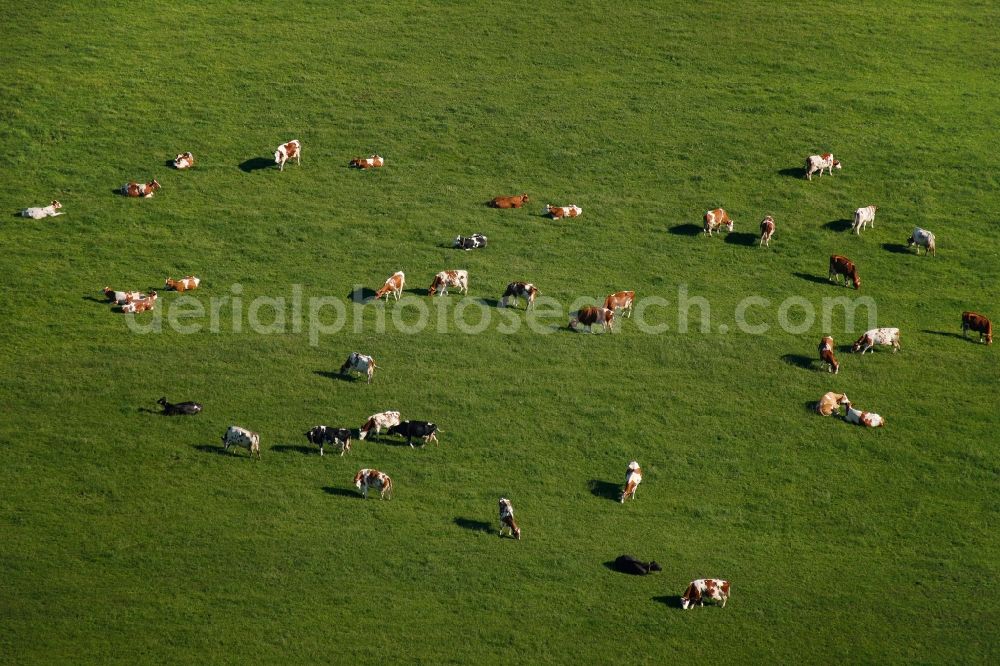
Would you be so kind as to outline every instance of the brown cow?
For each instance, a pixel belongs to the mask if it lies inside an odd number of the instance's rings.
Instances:
[[[529,202],[529,197],[525,192],[520,195],[506,196],[499,196],[486,203],[490,207],[501,209],[521,208],[524,204]]]
[[[374,154],[366,158],[355,158],[350,161],[349,166],[353,168],[364,169],[384,167],[384,157]]]
[[[984,335],[986,344],[992,344],[992,328],[991,321],[984,316],[970,311],[967,311],[962,313],[962,324],[963,336],[966,336],[969,329],[980,334],[980,342],[984,341]]]
[[[587,326],[589,332],[593,332],[592,325],[600,323],[605,331],[612,330],[614,317],[614,311],[610,309],[606,308],[591,306],[585,306],[572,316],[569,322],[569,328],[576,330],[576,325],[581,324]]]
[[[614,311],[621,309],[629,317],[631,316],[635,295],[635,291],[622,291],[609,295],[604,302],[604,308]]]
[[[829,281],[837,282],[836,278],[839,274],[844,276],[844,286],[847,286],[847,280],[850,279],[853,283],[855,289],[859,289],[862,281],[858,275],[856,267],[854,263],[845,257],[838,255],[831,255],[829,265]]]
[[[704,216],[704,229],[705,233],[711,236],[713,231],[724,227],[728,232],[732,232],[734,224],[725,210],[721,208],[717,208],[706,212]]]
[[[157,190],[161,187],[155,177],[152,181],[145,183],[130,182],[123,185],[121,189],[122,196],[133,197],[140,197],[147,198],[152,197]]]
[[[759,246],[769,246],[769,242],[775,230],[775,224],[773,218],[769,215],[762,220],[760,227],[760,241]]]
[[[828,365],[828,370],[835,374],[839,374],[839,364],[836,360],[833,352],[834,346],[834,341],[832,337],[827,336],[822,338],[821,342],[818,348],[820,359],[826,367]]]

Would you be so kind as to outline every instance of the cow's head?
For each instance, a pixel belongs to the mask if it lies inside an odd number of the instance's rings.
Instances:
[[[359,489],[361,488],[362,482],[364,475],[364,470],[357,472],[354,478],[354,485]]]
[[[651,561],[649,564],[648,571],[651,572],[657,571],[662,571],[662,567],[655,561]]]
[[[681,598],[681,603],[682,609],[689,609],[701,598],[701,594],[694,582],[691,582]]]
[[[864,346],[866,342],[870,341],[870,337],[869,339],[866,333],[857,340],[852,344],[851,350],[852,354],[857,352]]]
[[[856,270],[852,271],[852,279],[854,288],[857,290],[861,287],[861,279]]]
[[[833,162],[833,168],[838,169],[838,170],[842,168],[841,162],[838,160],[834,159]]]
[[[53,200],[50,205],[55,209],[59,209],[63,207],[62,206],[61,203],[57,200]]]

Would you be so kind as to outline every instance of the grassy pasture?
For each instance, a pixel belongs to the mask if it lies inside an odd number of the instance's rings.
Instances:
[[[970,308],[1000,321],[997,126],[1000,10],[986,2],[741,3],[364,3],[256,3],[6,3],[0,52],[0,267],[9,280],[0,302],[0,656],[6,663],[182,662],[353,662],[373,656],[405,663],[662,663],[674,659],[723,662],[997,662],[998,369],[996,349],[960,339],[959,313]],[[468,268],[472,295],[492,305],[510,280],[528,279],[562,307],[624,288],[670,301],[646,311],[648,324],[670,327],[653,336],[627,320],[614,335],[569,334],[565,315],[538,318],[490,308],[484,332],[469,335],[454,324],[459,297],[421,298],[435,272]],[[356,428],[372,412],[392,409],[442,425],[441,445],[417,451],[389,442],[362,442],[344,458],[308,451],[302,433],[317,423]],[[189,272],[204,278],[182,335],[163,316],[160,332],[138,333],[99,300],[101,287],[147,289]],[[840,376],[820,372],[814,349],[822,334],[848,345],[865,326],[847,327],[842,308],[823,326],[823,298],[870,296],[880,325],[901,327],[903,351],[855,357],[839,350]],[[811,414],[806,405],[832,389],[889,421],[872,432]],[[734,592],[727,608],[680,612],[675,605],[688,580],[708,575],[729,578]],[[350,296],[402,268],[409,278],[406,302],[356,305]],[[394,477],[395,500],[361,502],[349,481],[365,465]],[[345,326],[310,343],[309,298],[344,303]],[[263,460],[220,452],[219,437],[233,423],[261,433]],[[864,283],[859,293],[825,283],[827,257],[836,251],[857,261]],[[371,386],[333,376],[350,350],[372,353],[382,367]],[[604,566],[622,552],[660,561],[665,571],[646,578],[621,577]],[[704,209],[725,206],[737,223],[733,235],[706,239],[696,232]],[[496,500],[510,496],[525,536],[520,543],[496,537]],[[205,403],[198,417],[168,419],[149,412],[159,396]],[[900,247],[916,224],[938,234],[938,257],[915,257]],[[635,501],[622,507],[612,498],[632,458],[646,471]],[[844,170],[806,183],[802,158],[830,149]],[[127,200],[113,193],[125,181],[156,176],[164,189],[150,200]],[[696,323],[679,332],[681,292],[711,308],[706,333]],[[293,137],[303,141],[303,166],[266,167],[276,145]],[[878,204],[876,227],[857,238],[843,229],[855,207]],[[747,295],[768,299],[748,316],[766,335],[741,332],[734,312]],[[451,238],[479,231],[490,237],[488,249],[465,254],[448,248]],[[493,211],[483,201],[525,190],[533,199],[525,210]],[[779,308],[794,295],[817,313],[811,324],[793,307],[790,332],[779,325]],[[38,222],[15,215],[55,197],[67,214]],[[546,202],[583,206],[577,220],[553,222],[538,214]],[[759,220],[769,212],[778,223],[769,251],[751,245]],[[346,168],[350,157],[385,155],[387,167],[367,174]],[[278,299],[257,314],[277,332],[254,332],[248,311],[260,297]],[[175,173],[164,162],[187,149],[199,160],[191,172]],[[179,295],[161,291],[158,313],[178,312]],[[295,327],[297,298],[307,320]]]

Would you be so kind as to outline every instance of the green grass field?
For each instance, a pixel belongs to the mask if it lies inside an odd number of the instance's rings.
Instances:
[[[7,277],[0,304],[0,657],[4,663],[704,663],[997,663],[999,349],[961,338],[960,313],[972,309],[1000,321],[997,4],[984,2],[744,3],[343,3],[40,2],[5,4],[0,53],[0,268]],[[358,443],[348,456],[318,456],[301,435],[314,424],[353,427],[386,408],[441,425],[441,445],[418,450],[387,441]],[[666,300],[644,311],[649,333],[633,318],[609,336],[566,332],[569,305],[623,289]],[[829,390],[841,391],[889,422],[877,431],[814,415],[807,406]],[[732,581],[728,607],[679,611],[676,600],[691,579],[712,576]],[[867,313],[902,330],[902,350],[857,356],[841,350],[865,329]],[[102,302],[102,287],[161,290],[156,312],[129,319]],[[511,280],[532,280],[550,301],[534,315],[491,307]],[[421,296],[437,270],[467,268],[474,302]],[[350,481],[360,467],[377,467],[395,479],[393,501],[361,500]],[[220,436],[233,423],[261,433],[262,461],[221,451]],[[827,259],[834,252],[856,260],[864,283],[859,293],[826,283]],[[335,376],[353,350],[372,354],[381,366],[372,385]],[[411,290],[400,303],[354,303],[401,269]],[[662,573],[633,579],[604,566],[622,552],[661,562]],[[499,496],[511,497],[524,535],[520,542],[495,536]],[[804,156],[829,150],[844,162],[832,177],[802,179]],[[699,236],[702,213],[719,205],[737,221],[732,236]],[[937,233],[938,257],[917,257],[903,247],[915,224]],[[205,403],[196,418],[165,418],[154,414],[159,396]],[[635,502],[614,501],[631,458],[646,471]],[[302,166],[267,166],[277,145],[295,137],[303,143]],[[840,375],[821,372],[815,346],[827,332],[837,340]],[[156,177],[164,189],[147,201],[115,195],[122,183]],[[841,307],[823,324],[824,299],[869,297],[852,326]],[[843,222],[868,203],[880,206],[875,228],[852,236]],[[163,279],[194,273],[204,282],[189,298],[162,291]],[[523,191],[533,200],[522,210],[491,211],[482,202]],[[449,248],[451,238],[475,232],[489,236],[489,248],[466,253]],[[17,212],[60,199],[65,215],[34,222]],[[553,221],[539,215],[545,203],[584,207],[576,220]],[[753,238],[765,213],[778,221],[771,249],[758,249]],[[387,159],[378,172],[348,170],[347,160],[377,152]],[[735,314],[747,297],[760,297],[746,318],[767,332],[748,335]],[[164,165],[187,149],[199,160],[188,173]]]

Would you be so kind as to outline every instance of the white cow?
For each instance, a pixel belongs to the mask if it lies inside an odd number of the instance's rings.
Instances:
[[[340,374],[343,375],[353,370],[367,376],[367,383],[371,384],[374,372],[378,367],[372,357],[356,352],[352,352],[340,369]]]
[[[927,253],[936,255],[936,242],[934,234],[919,227],[916,227],[907,243],[908,246],[916,246],[918,256],[919,254],[919,247],[925,247],[925,257]]]
[[[862,354],[872,349],[876,345],[891,345],[895,354],[900,348],[900,329],[896,328],[877,328],[865,332],[852,346],[852,352],[856,352],[860,350]]]
[[[499,536],[502,537],[505,529],[509,530],[509,532],[515,539],[520,540],[521,536],[521,531],[516,522],[514,516],[514,512],[511,501],[506,498],[500,498],[498,507],[499,509]]]
[[[42,219],[47,217],[60,215],[64,213],[58,211],[62,208],[62,204],[58,200],[53,200],[48,207],[30,207],[21,211],[21,216],[33,219]]]
[[[836,160],[831,153],[826,153],[821,155],[813,155],[808,157],[805,162],[806,176],[811,182],[812,174],[818,171],[821,177],[826,169],[831,176],[833,168],[842,169],[840,161]]]
[[[627,470],[625,487],[620,498],[620,502],[623,503],[628,499],[634,499],[637,487],[642,481],[642,471],[637,461],[631,461],[628,466]]]
[[[860,231],[864,229],[869,223],[874,229],[874,222],[877,206],[873,205],[866,206],[868,207],[859,208],[855,211],[852,229],[854,233],[860,235]]]
[[[445,296],[449,287],[457,287],[461,293],[467,294],[468,290],[468,272],[465,270],[448,270],[437,273],[428,291],[428,295],[433,295],[437,292],[441,296]]]
[[[385,412],[374,414],[368,418],[364,425],[359,430],[359,439],[365,440],[369,433],[374,429],[376,437],[379,437],[382,429],[387,429],[395,425],[399,425],[401,421],[400,412],[396,411],[385,411]]]
[[[294,158],[297,164],[301,165],[301,143],[297,140],[292,140],[279,146],[274,154],[275,159],[275,163],[279,165],[279,171],[283,171],[283,166],[287,160]]]
[[[255,454],[259,460],[260,458],[259,434],[237,426],[230,426],[222,437],[222,441],[224,445],[224,450],[228,451],[229,446],[236,446],[248,449],[252,458]]]

